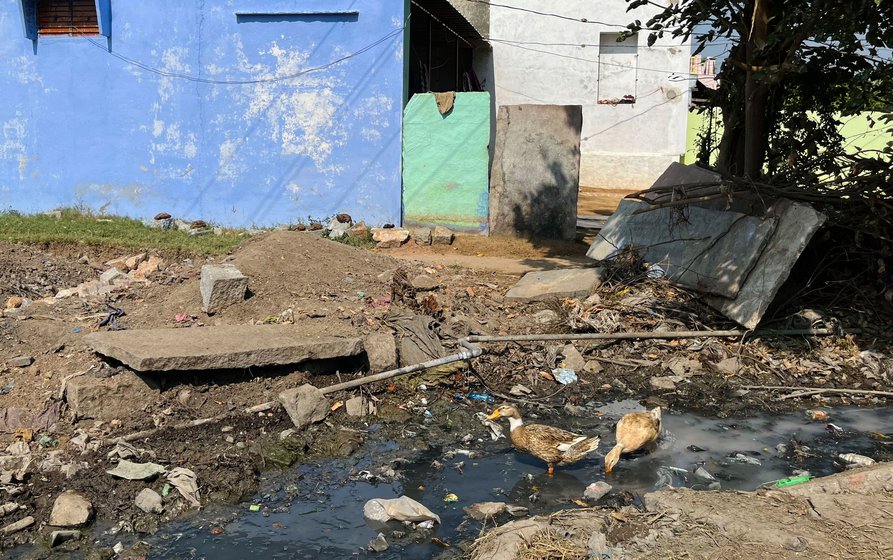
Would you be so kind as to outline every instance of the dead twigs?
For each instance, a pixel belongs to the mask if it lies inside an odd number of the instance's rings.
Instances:
[[[796,396],[809,396],[826,393],[829,394],[871,395],[893,398],[893,392],[872,390],[856,389],[826,388],[798,386],[777,386],[747,385],[740,388],[746,390],[788,391],[796,391],[799,392],[781,398],[783,399],[792,398]]]

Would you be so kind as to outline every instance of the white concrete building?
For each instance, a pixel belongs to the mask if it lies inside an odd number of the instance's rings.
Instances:
[[[537,0],[492,0],[489,6],[489,23],[486,38],[492,48],[475,52],[475,70],[492,96],[495,115],[499,106],[521,104],[577,104],[583,107],[580,211],[586,213],[615,203],[624,192],[647,188],[671,162],[680,160],[686,149],[686,127],[689,103],[690,44],[667,37],[648,47],[648,32],[643,31],[621,43],[616,42],[625,25],[635,20],[646,21],[660,9],[650,4],[627,13],[625,0],[562,0],[556,3]],[[675,0],[657,0],[665,4]]]

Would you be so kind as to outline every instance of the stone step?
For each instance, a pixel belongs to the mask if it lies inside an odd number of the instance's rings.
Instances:
[[[360,338],[344,337],[311,337],[299,332],[294,325],[237,325],[226,326],[109,331],[91,333],[84,337],[85,342],[99,354],[115,359],[138,371],[213,370],[295,364],[311,360],[319,360],[355,356],[363,352],[363,345]]]

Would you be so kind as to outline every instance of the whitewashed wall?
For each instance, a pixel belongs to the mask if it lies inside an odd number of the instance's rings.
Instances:
[[[494,106],[521,104],[578,104],[583,106],[581,188],[646,189],[670,162],[679,160],[686,147],[686,127],[689,99],[689,71],[690,44],[661,38],[652,48],[647,47],[648,32],[639,33],[636,59],[635,104],[614,106],[598,104],[601,53],[602,75],[619,71],[617,54],[599,52],[600,33],[618,33],[622,27],[565,20],[498,6],[490,6],[490,33],[492,52],[477,60],[477,70],[491,92]],[[648,5],[627,14],[625,0],[562,0],[558,2],[535,0],[500,0],[501,4],[595,21],[625,25],[636,18],[644,22],[659,10]]]

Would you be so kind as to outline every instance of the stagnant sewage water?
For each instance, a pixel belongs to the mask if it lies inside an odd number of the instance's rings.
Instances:
[[[373,470],[398,455],[400,444],[396,441],[368,443],[354,457],[301,466],[267,482],[267,488],[255,497],[262,510],[252,512],[248,505],[209,508],[191,519],[168,525],[146,541],[151,545],[149,559],[288,559],[321,558],[428,559],[451,551],[431,542],[433,536],[451,544],[477,537],[482,525],[466,516],[462,508],[480,501],[503,501],[529,508],[531,516],[576,506],[569,501],[581,498],[587,484],[603,479],[613,486],[613,492],[627,491],[640,495],[669,484],[700,489],[718,486],[725,490],[753,490],[766,483],[791,476],[800,468],[817,477],[842,470],[837,453],[856,452],[882,461],[893,458],[893,440],[880,436],[893,431],[893,408],[830,408],[831,421],[836,428],[811,420],[803,411],[786,415],[761,415],[744,419],[716,419],[685,412],[664,411],[661,445],[652,453],[623,459],[613,473],[605,476],[602,456],[613,444],[613,424],[624,413],[643,409],[633,400],[598,406],[604,417],[572,418],[548,423],[603,437],[599,454],[590,460],[560,469],[551,478],[537,459],[515,452],[506,439],[491,441],[484,426],[474,435],[479,439],[463,447],[476,453],[473,458],[458,454],[448,459],[451,447],[425,452],[412,462],[395,467],[403,477],[395,482],[373,484],[363,480],[350,480],[350,472]],[[391,498],[406,494],[439,514],[443,523],[424,535],[408,532],[404,539],[387,538],[392,547],[382,553],[366,552],[366,545],[379,532],[365,525],[362,505],[371,498]],[[809,450],[795,459],[792,437]],[[458,502],[446,503],[443,498],[450,493],[458,495]],[[223,534],[211,534],[212,527],[222,527]],[[702,477],[704,470],[717,480]],[[443,468],[431,467],[436,459]],[[100,541],[122,537],[100,537]],[[693,472],[701,467],[701,477]],[[453,466],[464,461],[462,469]]]

